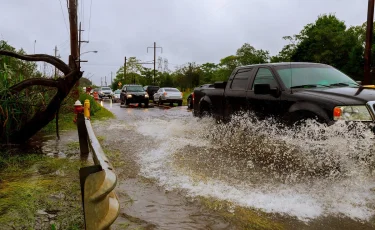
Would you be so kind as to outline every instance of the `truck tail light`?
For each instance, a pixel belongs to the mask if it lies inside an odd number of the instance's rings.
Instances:
[[[183,97],[183,92],[181,92],[181,96]]]
[[[167,94],[167,92],[164,92],[163,95],[166,96]]]
[[[342,115],[342,111],[340,107],[335,107],[333,111],[333,116],[334,120],[339,120]]]
[[[194,93],[192,93],[192,100],[194,103]]]

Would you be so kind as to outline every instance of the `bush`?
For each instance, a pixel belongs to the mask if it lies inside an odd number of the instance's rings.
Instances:
[[[93,115],[97,112],[101,110],[102,107],[101,107],[99,103],[97,103],[93,97],[87,94],[83,93],[81,93],[79,99],[81,102],[83,106],[84,104],[84,102],[87,98],[90,102],[90,114]]]

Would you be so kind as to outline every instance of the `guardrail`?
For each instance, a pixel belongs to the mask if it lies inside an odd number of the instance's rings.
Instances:
[[[77,126],[79,138],[81,157],[81,159],[87,159],[90,148],[94,162],[94,165],[81,168],[79,172],[80,174],[80,179],[85,225],[85,230],[96,230],[109,229],[118,216],[120,207],[117,196],[114,190],[117,183],[117,178],[114,169],[110,163],[93,131],[90,120],[85,117],[83,113],[77,113]]]

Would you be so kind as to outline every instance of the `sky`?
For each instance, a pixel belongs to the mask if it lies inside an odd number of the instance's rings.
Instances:
[[[359,25],[366,21],[368,0],[135,0],[79,0],[78,18],[82,25],[82,39],[90,42],[82,44],[81,53],[89,51],[99,51],[82,54],[82,59],[89,61],[82,64],[83,74],[99,86],[106,76],[109,85],[112,71],[114,79],[117,70],[123,65],[125,56],[129,58],[133,56],[144,62],[153,61],[153,49],[147,51],[147,47],[152,47],[154,43],[163,50],[157,48],[157,56],[168,60],[168,68],[172,70],[188,62],[194,62],[201,64],[208,62],[218,63],[220,59],[233,54],[246,42],[258,49],[268,50],[271,55],[276,55],[286,43],[281,37],[299,33],[307,23],[312,23],[322,14],[333,13],[348,26]],[[53,55],[56,45],[61,59],[67,62],[70,51],[68,10],[66,0],[0,0],[0,40],[4,40],[18,49],[22,48],[28,53],[43,53]],[[143,66],[153,68],[153,64]]]

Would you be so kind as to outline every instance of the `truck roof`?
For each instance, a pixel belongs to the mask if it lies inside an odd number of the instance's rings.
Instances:
[[[255,64],[243,66],[236,67],[239,68],[252,67],[268,65],[266,66],[281,66],[292,65],[290,66],[297,65],[327,65],[322,63],[305,62],[280,62],[276,63],[267,63],[259,64]]]

